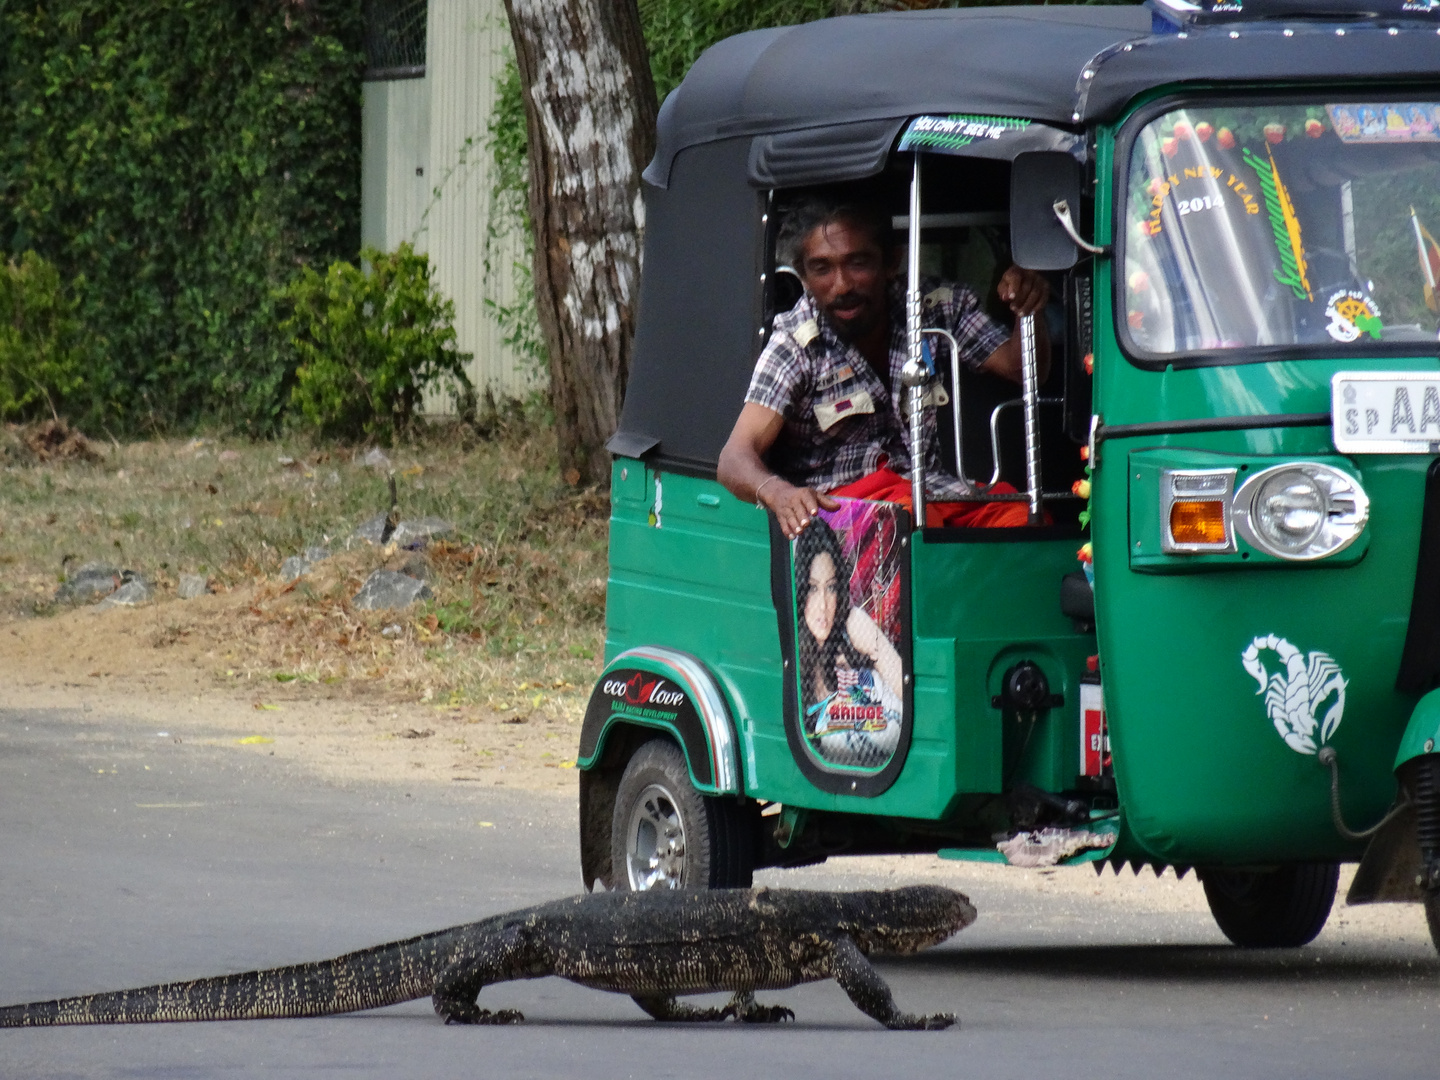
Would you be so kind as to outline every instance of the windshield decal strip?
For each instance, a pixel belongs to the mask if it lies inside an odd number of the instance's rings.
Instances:
[[[1257,174],[1271,224],[1281,268],[1272,272],[1280,284],[1289,286],[1297,299],[1313,301],[1313,295],[1307,276],[1307,266],[1299,224],[1287,190],[1281,179],[1272,152],[1268,161],[1261,159],[1247,146],[1242,149],[1242,158]]]
[[[1237,416],[1119,425],[1098,424],[1094,437],[1096,443],[1109,439],[1131,437],[1290,427],[1327,426],[1331,425],[1331,414],[1328,412]]]

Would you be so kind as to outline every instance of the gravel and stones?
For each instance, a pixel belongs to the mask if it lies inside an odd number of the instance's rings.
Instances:
[[[388,541],[402,548],[422,546],[430,541],[440,539],[453,533],[455,527],[449,522],[437,517],[424,517],[412,520],[401,520],[396,526]]]
[[[357,527],[352,535],[351,539],[378,545],[383,544],[389,540],[392,531],[389,513],[381,512],[365,520]]]
[[[358,610],[382,610],[406,608],[420,600],[432,598],[433,593],[425,583],[407,575],[393,571],[381,569],[373,572],[352,600]]]
[[[209,590],[209,581],[207,577],[196,574],[182,573],[179,577],[177,592],[178,597],[185,600],[194,599],[207,594]]]
[[[103,563],[90,563],[81,567],[69,575],[56,591],[55,598],[56,603],[69,604],[92,603],[112,594],[122,584],[122,570]]]
[[[108,596],[95,606],[98,611],[121,606],[131,607],[147,602],[154,598],[155,590],[153,584],[139,575],[132,575],[127,572],[126,577],[122,584]]]

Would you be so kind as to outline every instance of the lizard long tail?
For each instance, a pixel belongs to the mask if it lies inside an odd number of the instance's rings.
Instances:
[[[455,930],[446,930],[346,954],[329,960],[0,1008],[0,1027],[199,1021],[323,1016],[386,1006],[431,995],[437,964],[449,953],[447,938]]]

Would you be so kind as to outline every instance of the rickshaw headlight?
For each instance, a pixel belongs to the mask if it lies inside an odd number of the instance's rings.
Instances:
[[[1319,559],[1341,551],[1359,537],[1368,519],[1368,498],[1356,479],[1337,469],[1316,463],[1304,462],[1271,467],[1250,477],[1237,491],[1232,512],[1236,531],[1253,547],[1282,559],[1301,561]]]

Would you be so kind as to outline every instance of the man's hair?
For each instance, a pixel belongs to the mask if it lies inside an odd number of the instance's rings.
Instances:
[[[869,232],[879,245],[887,261],[895,247],[891,217],[878,200],[853,190],[847,191],[818,190],[803,194],[787,211],[778,229],[776,244],[777,264],[787,265],[803,275],[802,259],[804,242],[815,229],[840,221],[859,226]]]

